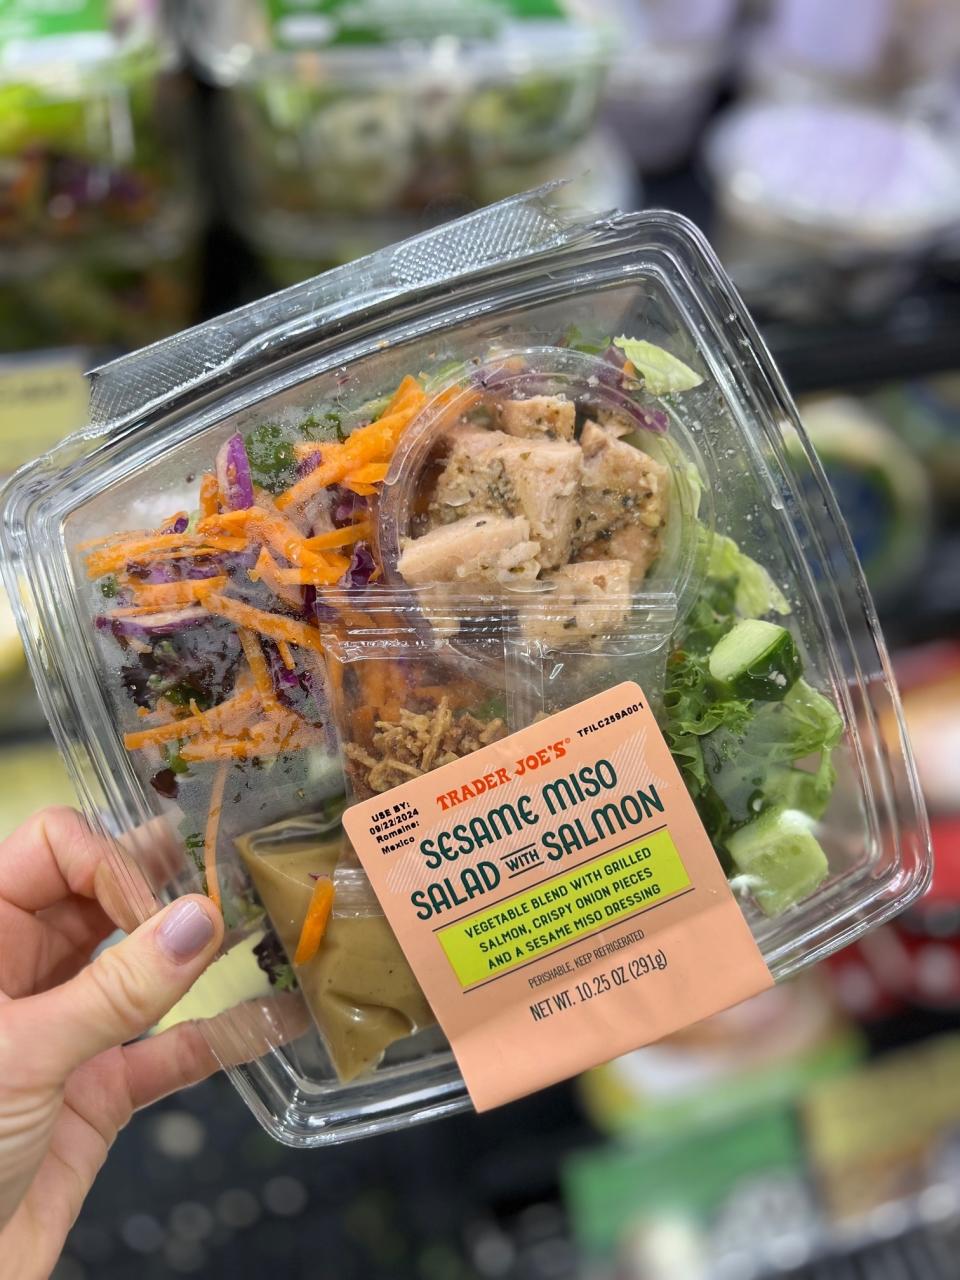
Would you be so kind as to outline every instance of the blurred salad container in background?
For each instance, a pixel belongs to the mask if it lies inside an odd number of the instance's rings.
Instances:
[[[887,600],[899,590],[911,584],[928,551],[932,533],[932,495],[925,468],[909,444],[888,427],[864,400],[837,395],[806,398],[799,406],[804,426],[831,483],[871,588],[879,598]]]
[[[54,344],[139,345],[189,323],[196,286],[192,252],[196,234],[196,200],[185,144],[186,84],[178,77],[176,52],[156,4],[83,0],[82,4],[8,5],[0,13],[0,343],[5,351]]]
[[[136,348],[183,328],[195,319],[199,292],[200,248],[193,219],[176,216],[122,236],[82,237],[70,245],[32,244],[20,252],[0,253],[0,353],[70,346],[110,350]]]
[[[771,313],[795,319],[835,314],[869,315],[911,281],[922,261],[944,243],[960,219],[960,155],[933,130],[876,108],[838,102],[752,103],[733,108],[714,124],[705,138],[705,157],[717,201],[716,245],[727,266],[750,300]]]
[[[562,0],[475,0],[455,6],[445,3],[403,4],[245,0],[234,3],[193,0],[186,8],[186,38],[199,71],[223,90],[218,104],[229,212],[269,221],[289,240],[313,232],[317,217],[378,219],[427,214],[450,202],[480,203],[533,186],[591,131],[597,113],[604,72],[604,38],[599,28]]]
[[[309,224],[277,219],[268,212],[238,209],[235,217],[243,226],[245,237],[257,253],[263,271],[274,287],[284,287],[301,281],[330,268],[345,264],[428,228],[438,220],[439,209],[426,214],[400,213],[370,218],[324,217]],[[562,181],[555,198],[569,207],[602,211],[641,207],[643,193],[632,161],[619,140],[609,132],[599,128],[561,157],[552,157],[537,167],[540,182]],[[485,199],[494,200],[513,191],[512,179],[504,192],[496,187],[496,174],[490,172],[484,179]]]
[[[715,99],[724,73],[728,71],[732,56],[733,29],[738,9],[737,0],[691,0],[680,5],[673,0],[606,0],[619,33],[606,89],[604,115],[643,171],[664,170],[682,163],[688,156],[697,135]]]
[[[897,434],[926,465],[930,482],[947,518],[956,515],[960,496],[960,373],[953,372],[921,380],[892,384],[878,390],[873,399],[874,406]]]

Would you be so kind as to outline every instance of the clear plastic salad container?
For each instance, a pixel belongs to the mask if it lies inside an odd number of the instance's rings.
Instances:
[[[239,3],[197,2],[186,7],[186,38],[201,72],[223,89],[218,104],[228,208],[301,221],[307,233],[318,215],[365,217],[423,213],[452,200],[485,202],[544,181],[541,167],[557,160],[586,137],[596,118],[603,73],[602,39],[594,25],[571,16],[563,0],[512,0],[503,4],[346,5],[335,1],[306,5],[243,0]]]
[[[11,6],[0,18],[0,252],[44,240],[73,242],[79,237],[140,229],[155,219],[184,185],[184,85],[176,78],[176,53],[156,4],[146,0],[135,3],[83,3],[63,6]]]
[[[929,834],[882,639],[850,541],[776,369],[715,257],[693,226],[666,212],[576,218],[545,192],[513,198],[113,363],[91,374],[91,425],[15,477],[2,497],[4,570],[44,705],[81,797],[136,911],[144,917],[178,894],[205,890],[221,902],[228,926],[223,955],[199,984],[209,1041],[259,1120],[282,1141],[306,1147],[373,1133],[468,1106],[465,1082],[423,989],[431,977],[400,944],[340,822],[343,810],[499,743],[627,678],[638,681],[676,767],[676,792],[695,804],[704,851],[736,927],[772,981],[804,968],[895,913],[923,891],[930,869]],[[639,1008],[616,1027],[638,1046],[646,1038]],[[508,1073],[516,1050],[508,1040],[496,1052]],[[879,721],[896,725],[895,741],[881,742]],[[237,985],[240,960],[256,980]],[[661,969],[655,954],[636,973]]]

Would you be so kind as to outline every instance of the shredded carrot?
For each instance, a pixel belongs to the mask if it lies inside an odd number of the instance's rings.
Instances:
[[[169,526],[174,526],[181,520],[187,520],[189,517],[189,513],[183,510],[179,510],[160,522],[160,528],[163,529]]]
[[[254,569],[248,570],[248,576],[255,581],[262,579],[267,586],[276,596],[296,609],[301,609],[303,603],[300,591],[295,587],[285,584],[280,577],[280,569],[266,548],[262,548]]]
[[[199,549],[206,553],[213,551],[239,551],[245,548],[245,540],[237,537],[202,536],[197,534],[182,533],[138,537],[112,544],[102,550],[90,553],[87,558],[87,571],[90,578],[97,578],[118,570],[131,561],[153,558],[166,552],[190,553],[197,554]]]
[[[189,741],[182,746],[180,754],[187,763],[202,763],[216,761],[240,761],[256,757],[265,758],[298,751],[324,742],[322,731],[291,712],[280,709],[244,729],[241,734],[226,733]]]
[[[223,550],[222,546],[211,545],[207,544],[196,548],[174,549],[162,550],[151,555],[148,559],[150,564],[157,564],[180,559],[201,559],[216,556]],[[121,582],[126,585],[142,585],[142,579],[121,569],[116,571]],[[237,550],[242,549],[232,545],[228,550]],[[129,563],[144,563],[135,559]],[[230,543],[235,543],[236,539],[230,539]],[[226,540],[216,539],[221,543]]]
[[[124,736],[125,747],[129,750],[138,750],[150,745],[158,745],[164,742],[187,737],[202,732],[203,724],[199,715],[154,726],[150,728],[129,733]]]
[[[255,721],[237,732],[228,731],[185,743],[180,753],[187,763],[240,760],[256,757],[267,757],[300,750],[321,740],[319,731],[305,722],[294,713],[278,708],[259,721]]]
[[[296,527],[277,511],[270,511],[256,506],[247,509],[213,516],[201,522],[198,527],[203,533],[228,534],[243,530],[248,537],[255,535],[295,566],[319,568],[322,563],[317,554],[307,545],[307,541]]]
[[[416,400],[421,403],[425,401],[426,397],[417,379],[410,375],[405,375],[398,386],[384,412],[388,415],[412,400]]]
[[[261,706],[261,695],[254,685],[236,693],[230,698],[201,713],[204,734],[220,734],[229,736],[245,730],[251,723]]]
[[[292,644],[322,652],[323,648],[318,630],[304,623],[259,609],[242,601],[222,595],[213,594],[204,603],[209,610],[232,621],[239,627],[246,627],[275,640],[285,640]]]
[[[308,964],[318,952],[328,925],[334,899],[334,887],[331,879],[324,877],[316,881],[294,956],[294,964],[302,966]]]
[[[423,401],[418,397],[414,398],[410,391],[402,384],[381,418],[363,427],[354,430],[343,444],[322,448],[320,465],[277,498],[276,505],[281,510],[300,503],[332,484],[340,482],[354,470],[372,462],[387,463],[401,436],[422,406]]]
[[[329,586],[337,583],[349,567],[350,559],[332,552],[317,553],[317,563],[300,568],[276,569],[277,581],[288,586]]]
[[[197,523],[197,531],[201,534],[240,536],[245,535],[251,523],[266,514],[262,509],[256,506],[224,512],[214,512]]]
[[[368,539],[371,535],[371,526],[369,521],[362,521],[306,539],[305,544],[310,550],[319,552],[350,545],[358,541]]]
[[[260,695],[258,690],[252,689],[237,694],[207,711],[124,735],[124,742],[127,750],[138,750],[151,745],[213,732],[222,732],[244,724],[259,705]]]
[[[389,469],[389,463],[383,462],[375,462],[362,465],[345,477],[346,484],[356,483],[373,485],[380,483],[385,479]]]
[[[123,607],[111,610],[106,616],[112,618],[131,618],[142,617],[151,618],[170,613],[169,609],[151,604]],[[197,610],[197,617],[201,616]]]
[[[259,526],[265,540],[275,552],[281,555],[293,565],[304,568],[319,568],[324,562],[317,552],[310,549],[302,535],[291,523],[282,516],[278,514],[265,519]]]
[[[217,850],[220,820],[224,799],[224,794],[228,771],[226,766],[222,766],[217,772],[212,787],[204,840],[204,866],[207,894],[217,907],[221,910],[221,897],[217,874]]]
[[[131,588],[138,608],[157,610],[192,604],[200,601],[213,591],[220,591],[227,585],[228,579],[225,574],[205,579],[191,579],[153,585],[145,584]],[[130,610],[114,610],[114,614],[121,616]]]
[[[244,627],[239,627],[238,634],[244,654],[265,709],[271,709],[277,705],[273,684],[265,658],[258,638],[254,632]]]
[[[277,648],[281,659],[287,669],[292,671],[295,667],[295,662],[288,643],[284,639],[277,641]]]
[[[248,759],[257,754],[257,745],[247,739],[212,738],[208,740],[192,741],[184,745],[180,753],[182,759],[189,764],[219,762],[240,761]]]
[[[86,552],[95,548],[106,548],[134,538],[151,538],[157,535],[155,530],[128,530],[99,536],[84,540],[76,544],[75,549],[79,552]]]
[[[208,518],[216,514],[219,508],[219,492],[217,479],[214,472],[205,472],[201,479],[199,491],[199,514],[202,519]]]
[[[359,496],[374,496],[377,492],[377,487],[373,484],[356,482],[352,480],[348,479],[343,481],[343,486]]]
[[[250,736],[260,754],[280,754],[284,752],[302,749],[308,738],[312,740],[315,736],[303,720],[294,713],[288,712],[268,717],[252,726]]]
[[[373,708],[378,709],[387,701],[389,694],[390,663],[373,658],[364,663],[363,685],[368,702]]]

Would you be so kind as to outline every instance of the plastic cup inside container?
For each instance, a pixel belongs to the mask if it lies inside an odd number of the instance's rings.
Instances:
[[[565,348],[542,347],[507,351],[486,362],[456,369],[447,387],[437,387],[431,400],[405,434],[393,458],[380,499],[379,554],[386,582],[399,587],[407,585],[399,568],[405,543],[425,531],[429,504],[440,468],[460,432],[499,429],[502,406],[507,402],[559,396],[574,404],[580,417],[602,417],[615,424],[615,432],[665,466],[669,474],[668,505],[658,555],[643,579],[641,593],[675,595],[681,617],[697,594],[702,558],[697,539],[683,535],[697,518],[706,529],[712,527],[711,513],[703,499],[702,463],[688,431],[665,401],[647,396],[641,382],[632,377],[618,348],[610,347],[600,357]],[[555,586],[533,572],[509,574],[483,588],[504,596],[553,590]]]
[[[368,607],[354,607],[348,629],[332,628],[324,639],[333,692],[331,704],[342,749],[346,795],[354,801],[370,798],[502,737],[507,732],[501,620],[491,615],[489,602],[461,597],[434,612],[429,625],[418,615],[409,592],[385,592]]]

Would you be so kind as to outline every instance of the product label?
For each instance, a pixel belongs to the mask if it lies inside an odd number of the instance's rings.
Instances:
[[[478,1111],[500,1105],[669,1034],[769,987],[773,982],[640,687],[628,682],[346,811],[343,822],[396,936],[450,1042]]]
[[[30,40],[53,36],[73,36],[78,34],[105,31],[109,26],[108,0],[0,0],[0,44],[10,41]]]
[[[566,16],[561,0],[267,0],[276,38],[282,43],[291,45],[346,44],[380,44],[406,39],[429,39],[444,35],[466,38],[491,38],[510,20],[561,20]]]
[[[0,360],[0,477],[36,457],[68,434],[84,426],[88,417],[89,388],[79,357],[64,353]]]

